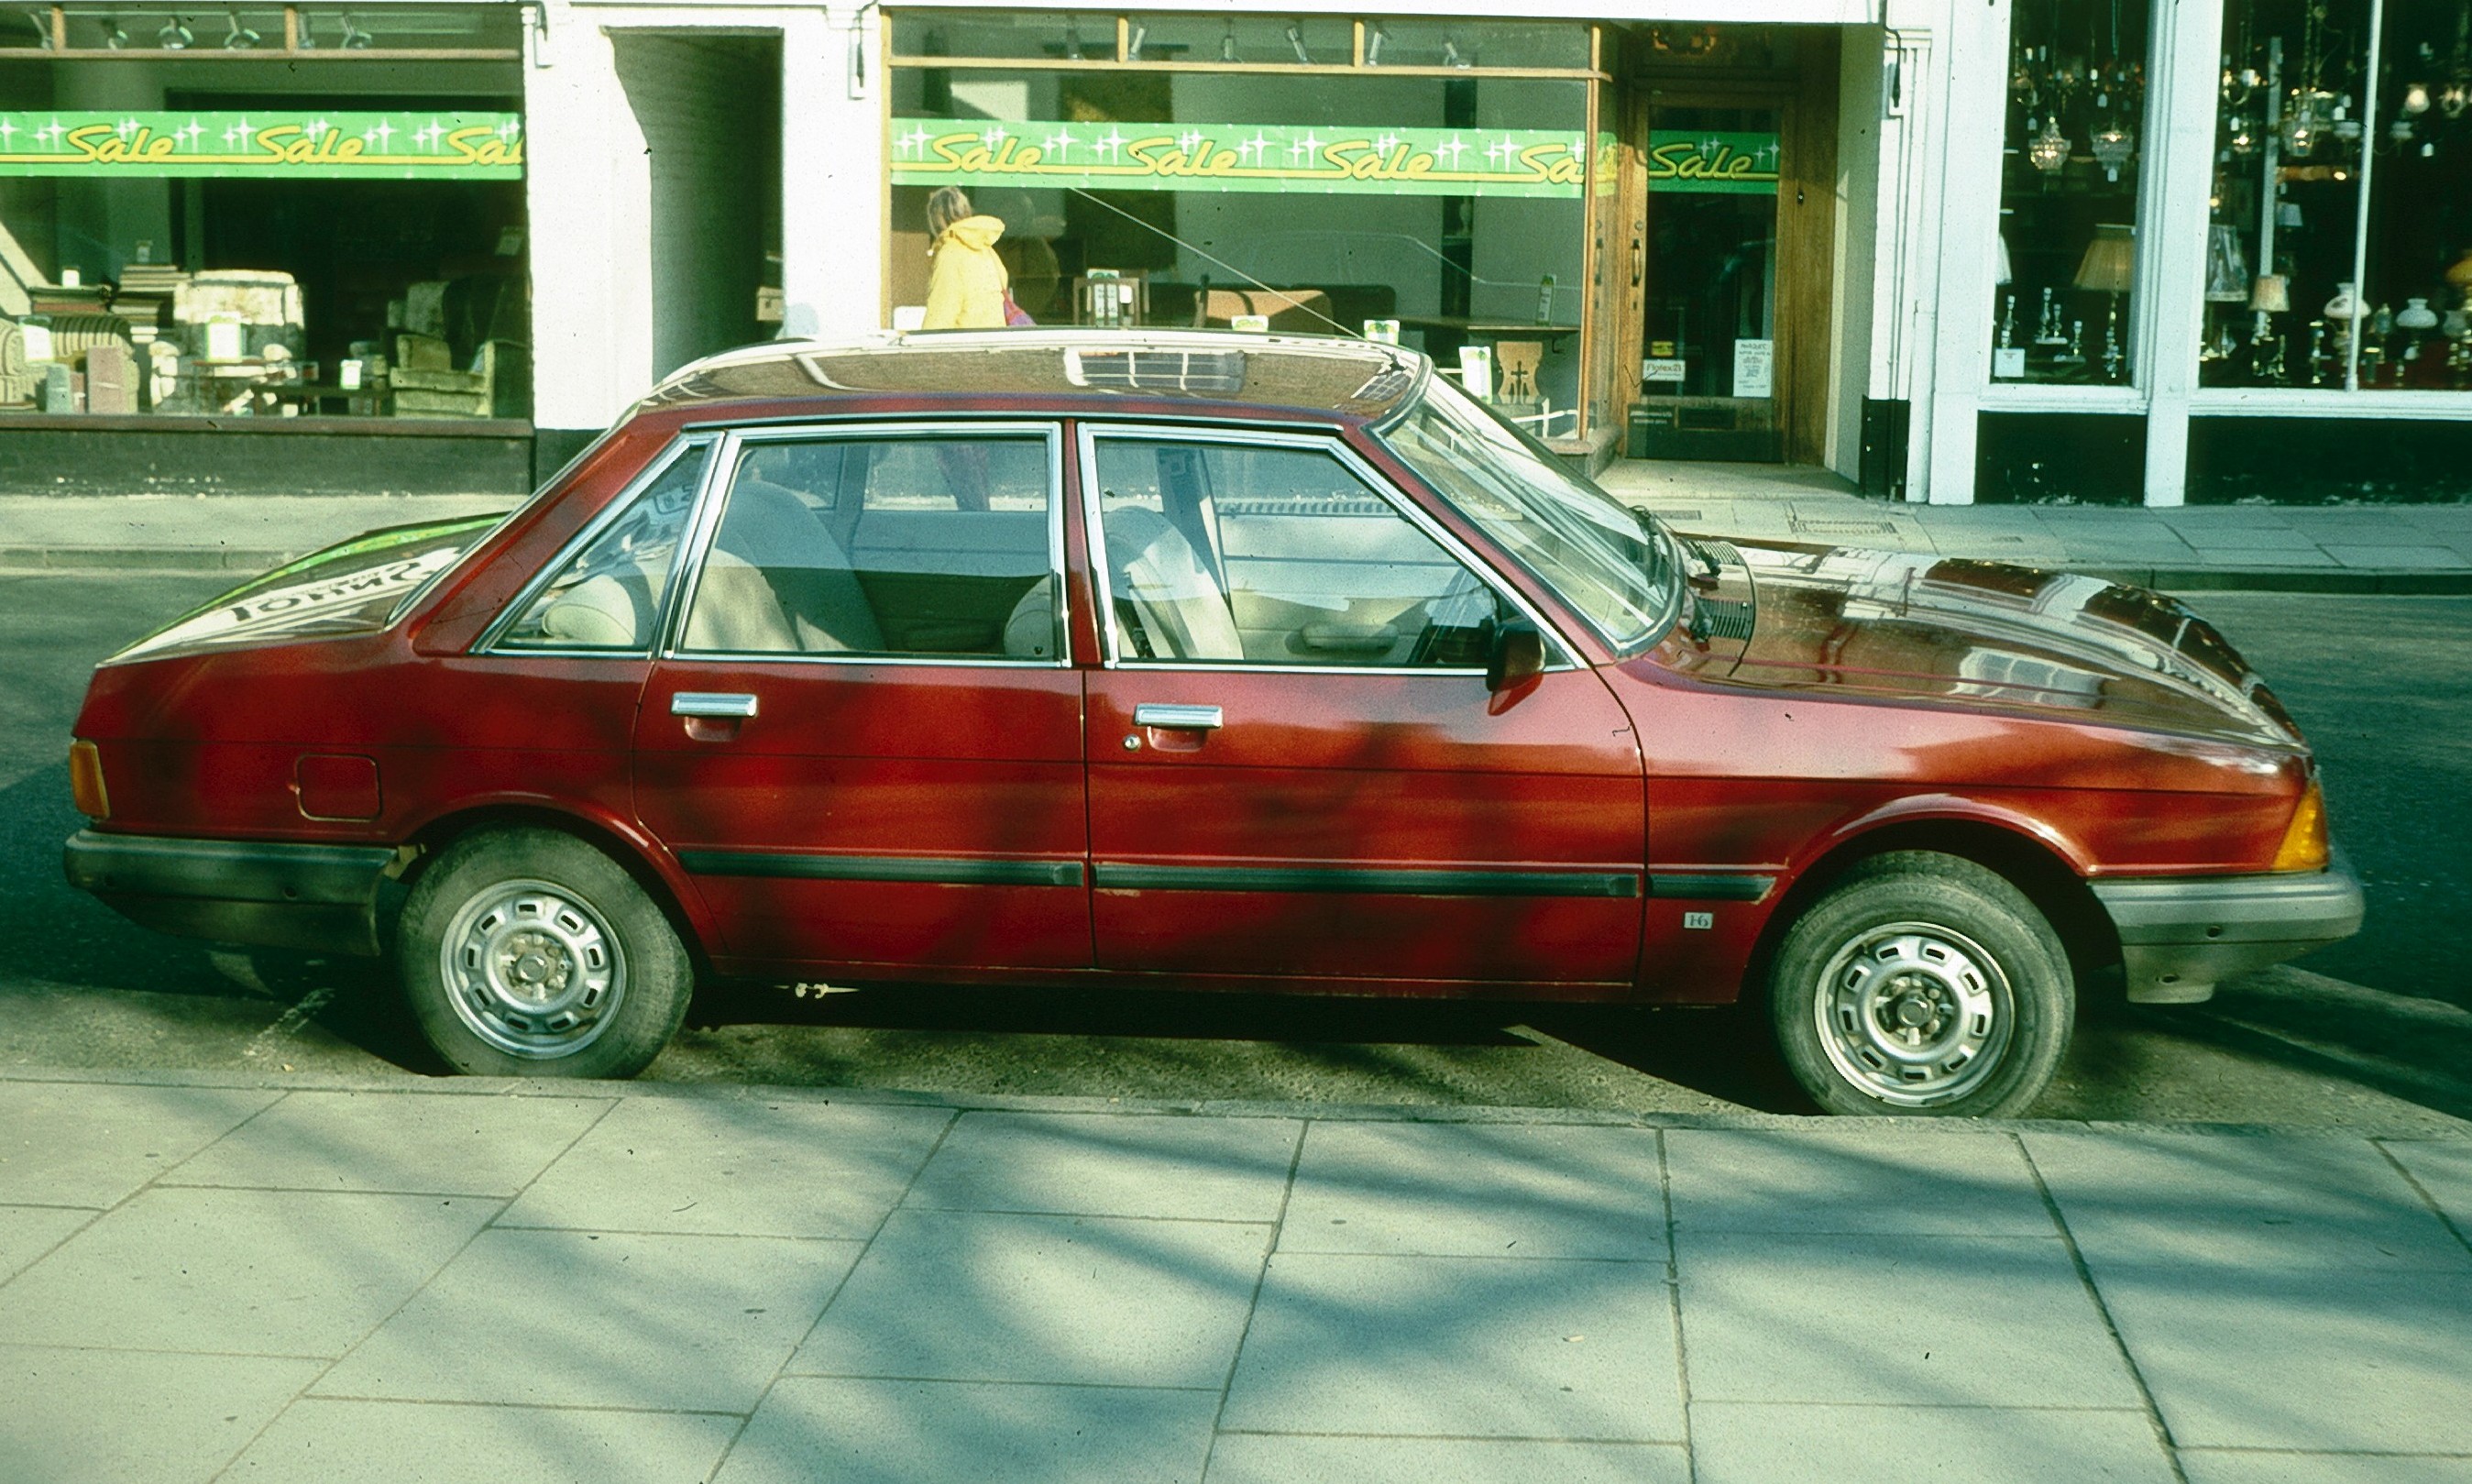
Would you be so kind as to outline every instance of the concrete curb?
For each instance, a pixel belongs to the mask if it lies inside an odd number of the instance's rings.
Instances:
[[[2367,595],[2456,595],[2472,593],[2472,570],[2389,568],[2308,568],[2227,567],[2124,568],[2098,563],[2075,564],[2064,561],[2058,564],[2068,570],[2164,591],[2244,591]]]
[[[248,550],[212,547],[0,546],[0,572],[74,574],[115,573],[230,573],[253,575],[297,559],[302,552]]]
[[[19,1066],[0,1068],[0,1084],[15,1083],[496,1098],[570,1098],[581,1094],[721,1103],[797,1103],[943,1108],[957,1111],[1315,1120],[1338,1122],[1472,1124],[1816,1132],[1825,1130],[1914,1130],[1913,1119],[1760,1113],[1636,1113],[1600,1109],[1463,1105],[1364,1104],[1268,1100],[1087,1097],[741,1084],[460,1077],[379,1078],[340,1074]],[[2399,1135],[2274,1124],[2060,1119],[1967,1119],[1949,1125],[1978,1131],[2076,1131],[2095,1133],[2168,1133],[2229,1137],[2340,1137],[2404,1142],[2449,1141],[2472,1143],[2472,1129]]]

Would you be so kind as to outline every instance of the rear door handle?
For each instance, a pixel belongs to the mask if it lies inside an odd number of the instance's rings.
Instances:
[[[681,717],[745,719],[758,715],[758,699],[754,694],[739,693],[678,692],[674,694],[671,705],[672,714]]]
[[[1134,707],[1133,720],[1137,727],[1172,730],[1218,730],[1224,726],[1223,708],[1216,706],[1140,704]]]

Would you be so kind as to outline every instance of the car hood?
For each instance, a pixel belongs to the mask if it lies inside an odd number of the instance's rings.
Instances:
[[[1858,549],[1699,540],[1690,541],[1719,575],[1703,585],[1699,631],[1708,644],[1712,670],[1737,683],[2027,710],[2224,739],[2292,747],[2301,736],[2271,691],[2212,626],[2169,595],[2100,578],[1986,562]]]
[[[176,655],[376,632],[391,623],[415,594],[444,571],[505,517],[491,515],[393,527],[372,532],[287,563],[195,610],[116,654],[106,664],[155,658]]]

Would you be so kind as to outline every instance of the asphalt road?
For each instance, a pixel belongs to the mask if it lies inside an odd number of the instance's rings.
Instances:
[[[2472,978],[2460,969],[2472,869],[2472,599],[2208,594],[2196,601],[2269,676],[2321,752],[2337,833],[2369,886],[2370,917],[2362,937],[2302,962],[2229,983],[2208,1007],[2135,1010],[2087,1020],[2039,1114],[2057,1117],[2266,1122],[2405,1132],[2472,1120]],[[1746,1017],[1715,1012],[908,988],[798,996],[785,989],[727,989],[701,996],[688,1027],[647,1075],[654,1078],[1100,1096],[1600,1107],[1648,1112],[1809,1111]],[[228,950],[139,930],[61,882],[59,846],[81,823],[68,804],[63,748],[88,668],[97,658],[222,586],[207,578],[0,577],[0,1065],[326,1071],[423,1077],[435,1071],[378,965],[265,950]]]

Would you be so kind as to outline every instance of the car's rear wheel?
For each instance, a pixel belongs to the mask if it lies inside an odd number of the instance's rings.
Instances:
[[[693,966],[674,927],[638,883],[607,856],[574,836],[524,827],[469,835],[446,849],[414,885],[405,906],[397,945],[398,971],[411,1008],[432,1046],[455,1070],[479,1075],[630,1078],[649,1065],[677,1031],[693,990]]]
[[[1887,853],[1859,864],[1788,927],[1770,964],[1768,1006],[1780,1050],[1795,1079],[1827,1112],[1854,1114],[2009,1116],[2021,1113],[2048,1085],[2065,1049],[2074,1015],[2074,986],[2067,953],[2047,920],[2015,885],[1969,860],[1930,852]]]

